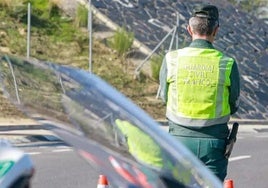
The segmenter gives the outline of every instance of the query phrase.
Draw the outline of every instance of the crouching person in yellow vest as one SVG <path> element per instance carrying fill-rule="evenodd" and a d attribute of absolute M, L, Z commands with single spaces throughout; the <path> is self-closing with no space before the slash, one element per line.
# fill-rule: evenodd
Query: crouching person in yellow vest
<path fill-rule="evenodd" d="M 133 125 L 127 121 L 116 119 L 115 123 L 120 131 L 125 136 L 129 152 L 139 161 L 144 164 L 149 165 L 155 168 L 160 169 L 163 167 L 165 161 L 160 147 L 156 144 L 152 138 L 137 127 Z"/>
<path fill-rule="evenodd" d="M 231 115 L 237 111 L 240 92 L 240 80 L 238 68 L 234 59 L 227 56 L 218 50 L 216 50 L 212 44 L 219 28 L 219 16 L 217 7 L 210 5 L 206 5 L 195 8 L 192 16 L 189 20 L 189 25 L 187 29 L 192 38 L 192 41 L 189 47 L 168 52 L 164 58 L 160 72 L 160 96 L 166 104 L 166 116 L 169 122 L 169 133 L 174 136 L 187 147 L 211 170 L 223 181 L 227 174 L 228 159 L 224 156 L 227 138 L 229 133 L 229 130 L 227 125 Z"/>
<path fill-rule="evenodd" d="M 186 168 L 182 164 L 177 161 L 172 161 L 172 159 L 168 157 L 166 153 L 150 136 L 136 126 L 127 121 L 119 119 L 116 119 L 115 122 L 116 126 L 121 133 L 125 138 L 129 153 L 139 162 L 145 166 L 149 167 L 149 169 L 153 169 L 159 172 L 160 171 L 166 175 L 170 173 L 175 177 L 177 181 L 183 184 L 187 184 L 191 182 L 192 175 L 190 170 Z M 151 177 L 150 171 L 146 170 L 146 168 L 143 168 L 143 172 L 147 174 L 148 181 L 157 181 L 153 178 L 155 177 Z"/>

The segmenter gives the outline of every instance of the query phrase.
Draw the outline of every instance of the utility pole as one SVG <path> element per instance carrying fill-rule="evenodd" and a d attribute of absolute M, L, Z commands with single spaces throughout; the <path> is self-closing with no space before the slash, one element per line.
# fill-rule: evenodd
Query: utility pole
<path fill-rule="evenodd" d="M 89 39 L 89 72 L 92 73 L 92 17 L 91 4 L 91 0 L 89 0 L 88 3 L 88 23 Z"/>
<path fill-rule="evenodd" d="M 27 21 L 28 19 L 27 24 L 27 59 L 29 59 L 30 55 L 30 35 L 31 21 L 31 5 L 32 4 L 28 3 L 28 16 Z"/>

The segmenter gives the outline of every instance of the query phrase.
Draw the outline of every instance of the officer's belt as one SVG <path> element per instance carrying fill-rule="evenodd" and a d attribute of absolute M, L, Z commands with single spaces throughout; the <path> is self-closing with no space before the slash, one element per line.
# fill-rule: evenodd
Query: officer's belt
<path fill-rule="evenodd" d="M 182 136 L 193 137 L 210 138 L 225 139 L 227 138 L 229 134 L 229 130 L 227 124 L 228 123 L 222 124 L 221 124 L 205 127 L 188 127 L 176 124 L 172 122 L 170 123 L 169 124 L 169 128 L 171 132 L 172 130 L 172 135 Z"/>

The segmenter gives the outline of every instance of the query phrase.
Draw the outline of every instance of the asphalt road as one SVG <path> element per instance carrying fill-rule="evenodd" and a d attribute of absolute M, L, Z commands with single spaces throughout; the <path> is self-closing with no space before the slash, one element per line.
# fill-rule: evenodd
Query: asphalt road
<path fill-rule="evenodd" d="M 29 147 L 23 147 L 22 149 L 30 155 L 36 167 L 36 172 L 33 178 L 32 183 L 32 188 L 58 188 L 62 187 L 67 188 L 96 188 L 98 179 L 98 172 L 84 160 L 74 152 L 73 148 L 61 143 L 60 144 L 50 143 L 48 144 L 36 145 L 36 144 Z"/>
<path fill-rule="evenodd" d="M 18 132 L 16 132 L 16 137 L 9 137 L 17 146 L 30 155 L 36 167 L 36 173 L 31 184 L 33 188 L 42 188 L 46 187 L 55 188 L 62 187 L 93 188 L 97 186 L 97 181 L 99 173 L 90 165 L 75 153 L 74 149 L 63 143 L 56 140 L 51 137 L 47 140 L 39 140 L 29 139 L 30 137 L 23 133 L 20 139 Z M 263 126 L 259 128 L 254 128 L 247 126 L 240 130 L 238 134 L 238 139 L 234 147 L 234 149 L 229 161 L 228 176 L 226 177 L 234 180 L 235 188 L 267 188 L 268 181 L 266 177 L 268 173 L 268 152 L 266 144 L 268 143 L 268 126 Z M 6 131 L 5 134 L 10 136 L 15 133 L 9 134 Z M 33 136 L 36 138 L 42 138 L 38 136 Z M 50 136 L 46 134 L 46 139 Z"/>
<path fill-rule="evenodd" d="M 267 173 L 268 175 L 268 157 L 267 159 L 268 153 L 267 147 L 268 139 L 268 126 L 267 129 L 263 129 L 259 132 L 255 132 L 241 133 L 238 138 L 237 143 L 236 143 L 230 160 L 228 174 L 228 178 L 232 178 L 234 182 L 236 188 L 267 188 L 268 184 Z"/>

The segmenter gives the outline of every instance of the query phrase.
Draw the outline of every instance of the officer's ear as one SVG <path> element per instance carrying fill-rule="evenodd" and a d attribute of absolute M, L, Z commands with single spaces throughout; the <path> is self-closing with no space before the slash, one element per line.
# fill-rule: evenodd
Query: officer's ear
<path fill-rule="evenodd" d="M 219 29 L 219 25 L 214 29 L 213 33 L 212 33 L 214 37 L 215 37 Z"/>
<path fill-rule="evenodd" d="M 191 37 L 193 34 L 192 30 L 190 26 L 190 25 L 187 25 L 187 30 Z"/>

